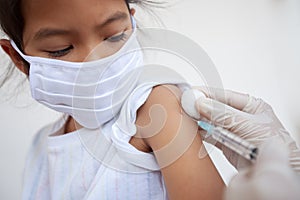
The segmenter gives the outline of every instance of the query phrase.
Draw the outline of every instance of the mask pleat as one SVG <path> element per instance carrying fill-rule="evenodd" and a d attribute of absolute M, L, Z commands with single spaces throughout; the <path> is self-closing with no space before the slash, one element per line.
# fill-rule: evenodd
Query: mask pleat
<path fill-rule="evenodd" d="M 17 50 L 22 57 L 30 63 L 30 67 L 29 78 L 32 96 L 39 102 L 56 111 L 66 113 L 74 117 L 75 120 L 87 128 L 96 128 L 110 120 L 119 113 L 122 106 L 130 94 L 134 89 L 139 79 L 140 72 L 137 69 L 143 64 L 143 55 L 140 49 L 139 43 L 136 36 L 135 20 L 132 18 L 134 26 L 133 31 L 127 41 L 113 54 L 101 59 L 92 61 L 78 63 L 76 62 L 63 61 L 52 59 L 29 56 L 24 55 L 21 51 L 17 49 L 16 45 L 12 42 L 13 47 Z M 103 47 L 104 43 L 97 47 Z"/>

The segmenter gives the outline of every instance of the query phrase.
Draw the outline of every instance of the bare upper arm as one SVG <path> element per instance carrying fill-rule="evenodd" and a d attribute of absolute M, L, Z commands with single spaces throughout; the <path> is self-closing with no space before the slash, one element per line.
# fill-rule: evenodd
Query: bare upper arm
<path fill-rule="evenodd" d="M 182 111 L 180 104 L 180 99 L 181 93 L 179 89 L 174 86 L 168 85 L 155 87 L 145 104 L 139 109 L 136 124 L 138 128 L 138 137 L 142 137 L 145 145 L 152 149 L 160 166 L 168 192 L 170 199 L 221 199 L 224 187 L 224 183 L 209 156 L 203 158 L 199 158 L 199 151 L 203 144 L 200 136 L 197 132 L 198 128 L 196 123 Z"/>

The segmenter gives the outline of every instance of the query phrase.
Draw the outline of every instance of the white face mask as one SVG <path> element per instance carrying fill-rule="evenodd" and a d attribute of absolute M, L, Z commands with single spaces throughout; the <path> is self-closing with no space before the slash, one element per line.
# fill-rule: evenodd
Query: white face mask
<path fill-rule="evenodd" d="M 102 59 L 86 62 L 71 62 L 52 59 L 24 55 L 17 47 L 13 41 L 10 41 L 16 50 L 26 61 L 30 63 L 29 81 L 33 98 L 39 102 L 56 111 L 66 113 L 70 115 L 79 123 L 84 127 L 92 129 L 97 128 L 110 120 L 117 115 L 126 99 L 135 87 L 137 83 L 140 71 L 136 70 L 142 63 L 143 57 L 136 36 L 136 27 L 134 19 L 132 17 L 133 27 L 133 31 L 128 39 L 122 47 L 114 54 Z"/>

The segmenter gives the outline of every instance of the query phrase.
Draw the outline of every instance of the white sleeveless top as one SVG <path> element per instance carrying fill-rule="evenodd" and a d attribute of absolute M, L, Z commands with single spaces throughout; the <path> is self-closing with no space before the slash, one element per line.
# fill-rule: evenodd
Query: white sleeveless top
<path fill-rule="evenodd" d="M 137 110 L 145 102 L 152 90 L 153 86 L 163 83 L 168 84 L 175 84 L 183 89 L 187 86 L 184 82 L 177 79 L 164 79 L 161 77 L 156 80 L 143 80 L 127 100 L 123 106 L 118 118 L 113 120 L 96 130 L 82 129 L 63 135 L 64 125 L 68 116 L 65 115 L 56 122 L 40 130 L 34 140 L 27 159 L 24 174 L 22 199 L 26 200 L 39 199 L 45 200 L 52 199 L 56 200 L 63 199 L 106 200 L 104 199 L 115 200 L 120 199 L 124 200 L 128 199 L 133 200 L 161 200 L 168 199 L 164 182 L 159 167 L 153 154 L 139 151 L 129 143 L 130 138 L 136 133 L 135 123 Z"/>

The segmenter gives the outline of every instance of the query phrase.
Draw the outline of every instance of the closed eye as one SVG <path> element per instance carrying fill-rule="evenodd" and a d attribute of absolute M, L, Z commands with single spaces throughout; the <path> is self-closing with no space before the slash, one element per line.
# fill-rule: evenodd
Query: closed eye
<path fill-rule="evenodd" d="M 73 48 L 73 46 L 68 46 L 67 48 L 59 50 L 53 51 L 46 51 L 50 57 L 51 57 L 55 58 L 64 56 L 68 54 Z"/>
<path fill-rule="evenodd" d="M 123 41 L 127 39 L 127 34 L 124 32 L 120 33 L 122 34 L 115 35 L 105 39 L 106 41 L 113 42 L 118 42 Z"/>

